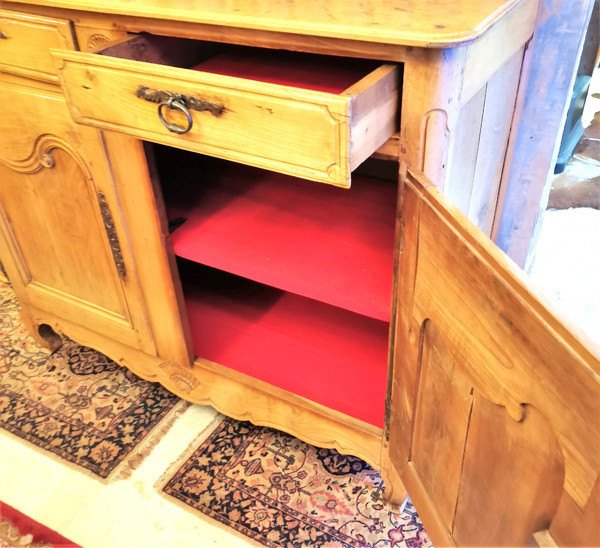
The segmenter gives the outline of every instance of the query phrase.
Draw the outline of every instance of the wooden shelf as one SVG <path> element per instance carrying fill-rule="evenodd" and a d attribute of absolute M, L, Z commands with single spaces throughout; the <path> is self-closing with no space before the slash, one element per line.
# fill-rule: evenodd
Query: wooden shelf
<path fill-rule="evenodd" d="M 387 371 L 388 323 L 368 318 L 334 307 L 187 261 L 180 261 L 180 270 L 196 355 L 248 375 L 376 426 L 383 427 Z"/>
<path fill-rule="evenodd" d="M 394 228 L 396 205 L 396 186 L 388 182 L 357 176 L 353 178 L 353 187 L 348 191 L 246 166 L 222 162 L 212 170 L 196 166 L 193 184 L 188 178 L 180 187 L 182 194 L 171 188 L 167 199 L 169 219 L 180 217 L 188 219 L 172 235 L 174 250 L 178 256 L 379 320 L 389 321 L 393 273 Z"/>

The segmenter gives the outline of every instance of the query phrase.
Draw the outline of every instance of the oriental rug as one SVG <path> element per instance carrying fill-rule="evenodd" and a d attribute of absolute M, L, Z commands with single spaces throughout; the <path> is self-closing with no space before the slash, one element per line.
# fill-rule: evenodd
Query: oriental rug
<path fill-rule="evenodd" d="M 45 526 L 22 513 L 7 504 L 0 502 L 0 548 L 80 548 L 79 546 L 55 531 Z"/>
<path fill-rule="evenodd" d="M 412 504 L 407 503 L 401 513 L 392 511 L 382 502 L 383 485 L 379 474 L 363 461 L 354 457 L 341 455 L 334 450 L 316 448 L 282 432 L 225 418 L 197 448 L 183 457 L 183 463 L 177 463 L 162 488 L 165 494 L 268 547 L 408 547 L 413 548 L 432 546 Z"/>
<path fill-rule="evenodd" d="M 138 465 L 187 405 L 157 384 L 144 381 L 98 352 L 67 340 L 57 352 L 51 355 L 26 332 L 18 317 L 19 308 L 10 285 L 0 282 L 0 427 L 14 435 L 87 472 L 96 477 L 109 480 L 125 477 Z"/>

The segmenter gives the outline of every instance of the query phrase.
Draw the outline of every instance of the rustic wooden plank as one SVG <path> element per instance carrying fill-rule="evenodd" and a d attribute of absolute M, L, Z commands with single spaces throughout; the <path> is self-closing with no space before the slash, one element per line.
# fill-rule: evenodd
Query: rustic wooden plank
<path fill-rule="evenodd" d="M 562 452 L 550 424 L 537 409 L 527 405 L 524 420 L 514 421 L 502 407 L 493 403 L 476 393 L 474 399 L 461 479 L 461 489 L 458 501 L 453 536 L 459 546 L 475 545 L 484 546 L 525 546 L 531 544 L 532 535 L 546 527 L 554 515 L 561 496 L 564 477 Z M 477 512 L 483 506 L 486 512 Z"/>
<path fill-rule="evenodd" d="M 503 170 L 512 118 L 521 70 L 523 55 L 523 47 L 491 78 L 487 86 L 485 104 L 474 176 L 473 187 L 468 208 L 468 216 L 485 234 L 490 235 L 498 196 L 498 191 Z"/>
<path fill-rule="evenodd" d="M 531 38 L 535 24 L 538 0 L 528 0 L 519 5 L 518 9 L 513 10 L 508 16 L 504 18 L 479 40 L 466 47 L 468 51 L 465 66 L 464 81 L 461 93 L 461 104 L 467 102 L 493 75 L 497 73 L 504 64 Z"/>
<path fill-rule="evenodd" d="M 424 486 L 438 510 L 446 528 L 452 530 L 461 477 L 464 450 L 470 419 L 472 400 L 471 386 L 449 355 L 442 337 L 434 324 L 430 322 L 426 322 L 422 331 L 422 339 L 417 410 L 413 431 L 413 440 L 411 460 Z M 438 420 L 441 415 L 445 420 Z"/>
<path fill-rule="evenodd" d="M 474 95 L 469 102 L 462 106 L 460 110 L 454 140 L 454 150 L 448 165 L 449 174 L 443 191 L 461 211 L 468 215 L 474 183 L 474 179 L 478 156 L 486 96 L 486 85 Z"/>

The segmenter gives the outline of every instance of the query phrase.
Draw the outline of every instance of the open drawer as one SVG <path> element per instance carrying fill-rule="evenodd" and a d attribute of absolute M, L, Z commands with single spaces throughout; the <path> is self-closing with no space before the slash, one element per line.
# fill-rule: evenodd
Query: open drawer
<path fill-rule="evenodd" d="M 366 61 L 222 45 L 142 34 L 94 53 L 54 51 L 60 78 L 72 115 L 77 122 L 129 134 L 143 139 L 342 187 L 350 187 L 350 172 L 395 133 L 397 124 L 399 70 L 395 65 Z"/>

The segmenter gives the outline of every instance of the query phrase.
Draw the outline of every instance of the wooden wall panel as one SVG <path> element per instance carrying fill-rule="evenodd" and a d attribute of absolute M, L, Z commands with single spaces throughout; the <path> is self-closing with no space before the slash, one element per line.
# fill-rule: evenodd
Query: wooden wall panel
<path fill-rule="evenodd" d="M 406 297 L 406 307 L 398 308 L 396 362 L 391 387 L 389 443 L 384 446 L 386 466 L 393 465 L 409 493 L 435 545 L 530 545 L 555 539 L 565 545 L 600 545 L 598 530 L 600 455 L 600 349 L 569 331 L 548 308 L 525 274 L 487 239 L 421 173 L 409 172 L 404 185 L 404 229 L 399 260 L 416 260 L 416 267 L 399 272 L 399 295 Z M 421 325 L 425 334 L 421 343 Z"/>

